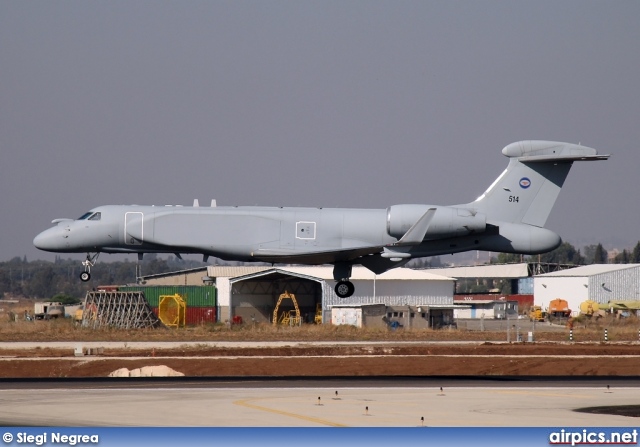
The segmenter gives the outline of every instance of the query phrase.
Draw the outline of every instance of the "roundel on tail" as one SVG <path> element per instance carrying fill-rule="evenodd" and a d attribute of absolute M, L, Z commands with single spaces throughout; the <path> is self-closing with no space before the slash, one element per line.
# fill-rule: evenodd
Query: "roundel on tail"
<path fill-rule="evenodd" d="M 526 189 L 530 187 L 531 186 L 531 182 L 529 178 L 525 177 L 524 177 L 520 179 L 519 184 L 521 188 Z"/>

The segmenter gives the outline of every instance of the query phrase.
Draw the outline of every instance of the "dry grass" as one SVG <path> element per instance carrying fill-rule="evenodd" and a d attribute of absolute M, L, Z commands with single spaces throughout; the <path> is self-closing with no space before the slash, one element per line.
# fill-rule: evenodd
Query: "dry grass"
<path fill-rule="evenodd" d="M 105 329 L 95 330 L 77 327 L 71 319 L 65 319 L 46 321 L 26 321 L 22 318 L 25 309 L 32 312 L 32 306 L 22 304 L 6 309 L 18 315 L 18 321 L 10 321 L 8 313 L 0 313 L 0 341 L 180 341 L 293 341 L 297 342 L 332 341 L 506 341 L 506 331 L 480 331 L 461 329 L 432 330 L 428 329 L 406 329 L 391 330 L 384 328 L 358 328 L 351 326 L 314 325 L 304 325 L 300 327 L 291 327 L 273 326 L 269 324 L 243 325 L 207 324 L 177 329 L 143 329 L 137 330 Z M 573 326 L 573 342 L 604 342 L 604 329 L 608 329 L 608 341 L 630 343 L 640 341 L 640 320 L 634 317 L 624 319 L 602 318 L 598 320 L 576 319 Z M 539 325 L 535 332 L 535 342 L 569 342 L 569 329 L 550 331 L 546 331 L 544 325 Z M 526 331 L 522 334 L 526 341 L 527 336 Z M 515 336 L 512 332 L 511 341 L 515 340 Z"/>
<path fill-rule="evenodd" d="M 356 328 L 352 326 L 304 325 L 300 327 L 276 327 L 267 324 L 227 326 L 223 324 L 209 324 L 176 329 L 149 329 L 133 330 L 107 329 L 93 330 L 75 326 L 71 319 L 44 321 L 11 321 L 3 314 L 0 318 L 0 341 L 204 341 L 294 341 L 298 342 L 327 341 L 506 341 L 505 331 L 475 331 L 462 329 L 454 330 L 407 329 L 391 330 L 383 328 Z M 612 342 L 638 342 L 640 335 L 640 322 L 635 317 L 623 320 L 603 319 L 596 321 L 582 321 L 574 324 L 573 333 L 573 342 L 604 342 L 604 329 L 608 328 L 608 340 Z M 569 341 L 569 328 L 558 331 L 535 330 L 535 341 L 540 342 L 548 341 L 558 342 Z M 511 334 L 511 341 L 515 340 L 515 335 Z M 524 340 L 528 334 L 524 333 Z"/>

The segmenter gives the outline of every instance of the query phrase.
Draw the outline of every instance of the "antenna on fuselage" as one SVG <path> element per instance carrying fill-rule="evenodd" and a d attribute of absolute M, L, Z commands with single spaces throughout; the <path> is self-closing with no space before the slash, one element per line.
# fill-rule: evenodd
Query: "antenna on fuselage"
<path fill-rule="evenodd" d="M 217 204 L 216 199 L 212 199 L 211 202 L 211 207 L 217 207 Z"/>
<path fill-rule="evenodd" d="M 198 199 L 194 199 L 193 206 L 194 207 L 199 207 L 199 203 Z"/>

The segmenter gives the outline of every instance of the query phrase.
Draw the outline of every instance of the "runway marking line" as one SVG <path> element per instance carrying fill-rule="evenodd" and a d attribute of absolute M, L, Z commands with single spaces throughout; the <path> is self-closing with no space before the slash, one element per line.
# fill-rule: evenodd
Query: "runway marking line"
<path fill-rule="evenodd" d="M 535 396 L 558 397 L 564 397 L 584 399 L 591 399 L 593 396 L 579 395 L 564 394 L 554 393 L 541 393 L 529 391 L 506 391 L 502 390 L 500 391 L 496 391 L 497 394 L 507 394 L 526 395 Z"/>
<path fill-rule="evenodd" d="M 300 419 L 307 421 L 329 426 L 340 427 L 347 427 L 347 425 L 342 424 L 322 419 L 284 411 L 261 406 L 249 402 L 252 401 L 261 400 L 259 399 L 244 399 L 232 402 L 237 405 L 258 410 Z"/>

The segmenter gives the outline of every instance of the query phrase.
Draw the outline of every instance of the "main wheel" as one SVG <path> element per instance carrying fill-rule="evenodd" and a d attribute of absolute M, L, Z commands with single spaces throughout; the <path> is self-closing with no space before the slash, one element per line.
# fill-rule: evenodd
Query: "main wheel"
<path fill-rule="evenodd" d="M 339 281 L 335 287 L 335 292 L 338 297 L 342 298 L 346 298 L 352 296 L 355 290 L 354 284 L 349 281 Z"/>
<path fill-rule="evenodd" d="M 81 281 L 85 282 L 89 281 L 91 276 L 89 272 L 82 272 L 80 275 L 80 277 Z"/>

